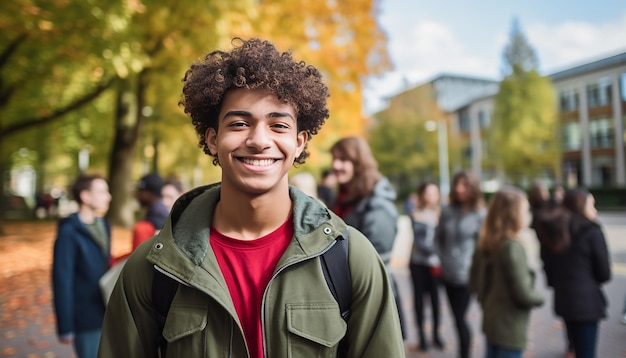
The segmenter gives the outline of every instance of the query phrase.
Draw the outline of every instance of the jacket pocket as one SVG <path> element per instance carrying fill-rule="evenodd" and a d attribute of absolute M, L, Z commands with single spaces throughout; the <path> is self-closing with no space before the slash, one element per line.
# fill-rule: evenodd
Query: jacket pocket
<path fill-rule="evenodd" d="M 163 337 L 170 343 L 183 339 L 192 340 L 197 344 L 196 339 L 202 339 L 202 334 L 194 334 L 204 330 L 207 326 L 208 306 L 206 305 L 201 306 L 193 305 L 180 305 L 172 304 L 168 313 L 164 328 L 163 329 Z"/>
<path fill-rule="evenodd" d="M 346 333 L 347 329 L 347 325 L 341 316 L 337 302 L 328 303 L 324 302 L 318 303 L 308 303 L 286 304 L 287 315 L 288 345 L 289 357 L 336 357 L 338 345 Z"/>

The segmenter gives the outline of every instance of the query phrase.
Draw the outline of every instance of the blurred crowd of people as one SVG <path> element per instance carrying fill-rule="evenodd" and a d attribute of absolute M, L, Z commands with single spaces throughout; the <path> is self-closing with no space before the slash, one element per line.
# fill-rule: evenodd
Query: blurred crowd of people
<path fill-rule="evenodd" d="M 483 331 L 487 344 L 487 357 L 521 357 L 526 346 L 529 317 L 532 308 L 543 305 L 545 299 L 534 287 L 536 274 L 543 274 L 554 295 L 554 313 L 564 321 L 568 349 L 564 357 L 594 357 L 600 320 L 606 318 L 606 300 L 601 287 L 611 279 L 610 258 L 603 232 L 596 220 L 594 196 L 582 188 L 566 190 L 558 184 L 551 191 L 543 183 L 535 182 L 527 191 L 507 185 L 495 193 L 486 204 L 477 179 L 471 172 L 464 171 L 454 174 L 448 205 L 442 207 L 441 195 L 436 182 L 424 181 L 406 197 L 403 209 L 412 221 L 413 241 L 409 264 L 419 342 L 408 350 L 426 352 L 432 347 L 442 350 L 447 346 L 440 333 L 441 319 L 440 286 L 445 290 L 457 335 L 458 357 L 470 357 L 472 336 L 466 316 L 470 301 L 477 298 L 483 312 Z M 381 242 L 394 236 L 396 214 L 387 215 L 370 207 L 366 201 L 376 196 L 375 186 L 387 188 L 387 202 L 395 201 L 395 193 L 382 176 L 370 179 L 370 187 L 362 194 L 350 196 L 349 192 L 358 190 L 360 184 L 351 181 L 355 176 L 367 182 L 366 167 L 377 168 L 372 155 L 360 153 L 358 148 L 366 148 L 366 143 L 352 144 L 349 149 L 337 149 L 357 141 L 353 138 L 346 138 L 334 145 L 332 169 L 323 171 L 315 192 L 313 188 L 314 176 L 306 171 L 295 174 L 291 183 L 318 199 L 324 196 L 326 205 L 367 235 L 383 258 L 389 252 L 381 247 Z M 520 242 L 520 232 L 527 227 L 533 228 L 539 241 L 543 272 L 535 273 L 528 265 L 525 249 Z M 307 185 L 302 187 L 298 178 L 307 176 Z M 388 232 L 376 233 L 364 223 Z M 425 315 L 425 308 L 430 308 L 431 314 Z M 429 326 L 425 321 L 428 316 L 431 320 Z"/>

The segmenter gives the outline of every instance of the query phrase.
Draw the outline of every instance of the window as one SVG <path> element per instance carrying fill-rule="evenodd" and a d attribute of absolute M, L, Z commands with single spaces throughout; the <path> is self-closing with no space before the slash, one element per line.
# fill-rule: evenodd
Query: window
<path fill-rule="evenodd" d="M 490 123 L 490 118 L 489 113 L 485 110 L 481 110 L 478 112 L 478 116 L 479 124 L 481 128 L 485 128 L 489 127 Z"/>
<path fill-rule="evenodd" d="M 579 122 L 566 122 L 563 127 L 563 151 L 571 151 L 580 150 L 581 146 L 581 135 L 580 126 Z"/>
<path fill-rule="evenodd" d="M 609 77 L 605 77 L 598 80 L 597 83 L 593 84 L 587 86 L 587 90 L 588 102 L 589 108 L 592 108 L 601 106 L 605 106 L 611 103 L 611 81 Z"/>
<path fill-rule="evenodd" d="M 605 117 L 603 118 L 595 119 L 590 121 L 589 125 L 590 147 L 593 148 L 603 148 L 612 147 L 614 142 L 613 138 L 614 132 L 613 123 L 611 119 Z"/>
<path fill-rule="evenodd" d="M 469 132 L 470 130 L 470 120 L 469 111 L 465 110 L 461 110 L 459 114 L 459 124 L 458 122 L 460 132 Z"/>
<path fill-rule="evenodd" d="M 560 108 L 562 112 L 574 111 L 578 109 L 578 95 L 575 89 L 568 89 L 560 92 L 559 96 L 560 98 Z"/>
<path fill-rule="evenodd" d="M 626 73 L 622 73 L 620 77 L 621 96 L 622 101 L 626 101 Z"/>

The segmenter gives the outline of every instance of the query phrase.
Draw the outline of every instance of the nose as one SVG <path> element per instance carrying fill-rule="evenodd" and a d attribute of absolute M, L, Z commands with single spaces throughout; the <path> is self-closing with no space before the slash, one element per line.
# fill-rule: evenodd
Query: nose
<path fill-rule="evenodd" d="M 333 171 L 337 171 L 341 168 L 342 164 L 342 161 L 340 159 L 336 158 L 332 160 L 331 167 Z"/>
<path fill-rule="evenodd" d="M 259 151 L 263 150 L 269 147 L 271 143 L 270 133 L 267 133 L 269 129 L 261 125 L 253 126 L 249 132 L 249 136 L 246 141 L 246 147 L 253 148 Z"/>

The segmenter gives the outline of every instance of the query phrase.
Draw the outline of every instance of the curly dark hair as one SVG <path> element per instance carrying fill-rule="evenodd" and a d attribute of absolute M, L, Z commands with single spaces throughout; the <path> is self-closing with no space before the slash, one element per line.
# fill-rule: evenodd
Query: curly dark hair
<path fill-rule="evenodd" d="M 251 89 L 265 89 L 271 91 L 280 100 L 293 106 L 297 116 L 298 131 L 306 130 L 309 138 L 316 134 L 329 116 L 326 100 L 329 96 L 328 88 L 322 81 L 321 73 L 314 67 L 303 62 L 294 62 L 290 51 L 280 53 L 271 42 L 254 38 L 247 40 L 236 38 L 232 39 L 233 48 L 231 52 L 215 51 L 208 54 L 202 62 L 195 63 L 187 70 L 183 79 L 183 98 L 179 104 L 190 117 L 199 138 L 199 145 L 205 153 L 211 155 L 204 136 L 208 128 L 218 129 L 218 117 L 225 95 L 229 90 L 238 88 Z M 309 155 L 306 146 L 300 156 L 295 159 L 295 163 L 302 164 Z M 219 164 L 216 154 L 213 154 L 213 164 Z"/>

